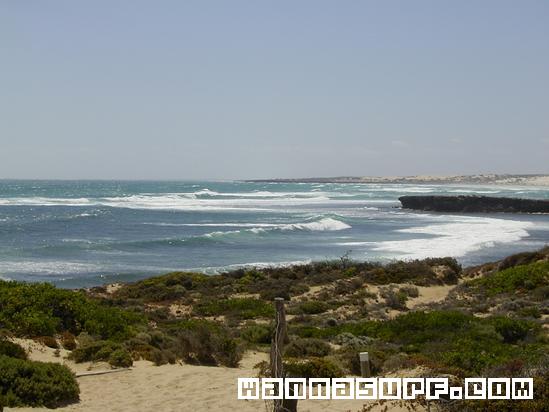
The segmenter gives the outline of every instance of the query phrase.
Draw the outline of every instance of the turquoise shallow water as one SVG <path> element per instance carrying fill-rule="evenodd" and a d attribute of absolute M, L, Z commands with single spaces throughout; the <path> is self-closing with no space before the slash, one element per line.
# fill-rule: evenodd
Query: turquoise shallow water
<path fill-rule="evenodd" d="M 0 181 L 0 277 L 32 281 L 50 281 L 65 287 L 91 286 L 108 282 L 133 280 L 173 270 L 197 270 L 212 273 L 245 265 L 274 265 L 336 258 L 347 252 L 356 260 L 380 260 L 421 258 L 428 256 L 455 256 L 465 265 L 496 259 L 513 252 L 536 249 L 549 243 L 549 216 L 500 214 L 480 215 L 453 215 L 411 212 L 399 209 L 398 197 L 405 194 L 478 194 L 549 199 L 549 188 L 521 187 L 435 185 L 305 184 L 226 182 L 151 182 L 83 181 Z"/>

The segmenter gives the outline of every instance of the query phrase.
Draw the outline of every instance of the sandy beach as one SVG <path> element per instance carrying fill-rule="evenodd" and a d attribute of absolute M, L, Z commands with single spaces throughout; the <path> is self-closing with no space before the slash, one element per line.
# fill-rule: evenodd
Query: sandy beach
<path fill-rule="evenodd" d="M 118 372 L 100 375 L 81 376 L 77 378 L 81 389 L 80 402 L 56 409 L 58 411 L 120 412 L 139 411 L 180 412 L 223 411 L 238 410 L 244 412 L 266 411 L 265 401 L 237 400 L 237 377 L 253 377 L 257 375 L 254 365 L 269 358 L 266 353 L 249 351 L 245 355 L 239 368 L 212 367 L 183 364 L 156 366 L 147 361 L 137 361 L 131 369 Z M 55 356 L 54 350 L 29 340 L 16 339 L 16 341 L 27 349 L 32 360 L 63 363 L 78 374 L 101 371 L 112 370 L 107 363 L 86 363 L 76 364 L 64 358 L 69 352 L 61 350 L 59 357 Z M 298 403 L 300 412 L 330 411 L 335 412 L 359 412 L 366 402 L 358 400 L 303 400 Z M 46 408 L 5 408 L 5 411 L 32 412 L 46 411 L 51 410 Z M 398 403 L 390 403 L 390 411 L 410 411 L 407 407 Z M 388 403 L 372 405 L 371 411 L 382 411 Z M 424 410 L 420 405 L 414 405 L 416 411 Z M 406 376 L 412 376 L 409 371 Z"/>

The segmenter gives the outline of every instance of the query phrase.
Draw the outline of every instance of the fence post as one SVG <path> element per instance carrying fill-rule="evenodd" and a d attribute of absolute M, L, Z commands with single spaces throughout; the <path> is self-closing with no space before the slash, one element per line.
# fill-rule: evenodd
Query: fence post
<path fill-rule="evenodd" d="M 370 367 L 369 356 L 368 352 L 360 352 L 359 354 L 361 373 L 361 377 L 365 378 L 369 378 L 371 375 Z"/>
<path fill-rule="evenodd" d="M 284 345 L 288 342 L 287 327 L 285 315 L 284 299 L 278 296 L 275 300 L 276 317 L 275 322 L 275 328 L 272 339 L 270 357 L 271 377 L 276 378 L 286 378 L 283 368 L 283 364 L 282 353 Z M 274 402 L 274 412 L 297 412 L 297 400 L 275 399 Z"/>

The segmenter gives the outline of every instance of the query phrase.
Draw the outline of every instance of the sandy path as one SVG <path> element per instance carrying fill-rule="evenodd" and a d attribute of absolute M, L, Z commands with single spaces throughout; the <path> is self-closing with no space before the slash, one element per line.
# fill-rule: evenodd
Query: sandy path
<path fill-rule="evenodd" d="M 131 370 L 110 374 L 91 376 L 83 376 L 78 378 L 81 390 L 81 399 L 79 403 L 56 409 L 60 412 L 70 411 L 111 412 L 138 412 L 145 411 L 172 412 L 230 411 L 249 412 L 266 411 L 264 401 L 254 401 L 236 400 L 237 377 L 254 377 L 258 372 L 252 367 L 259 362 L 267 359 L 267 354 L 259 352 L 247 352 L 239 368 L 211 367 L 182 364 L 157 366 L 147 361 L 137 361 Z M 340 412 L 348 411 L 355 412 L 361 410 L 365 402 L 354 400 L 300 400 L 298 411 L 303 412 L 323 411 Z M 31 350 L 30 358 L 35 360 L 61 362 L 80 373 L 89 370 L 107 370 L 108 364 L 75 364 L 62 358 L 54 356 L 53 350 L 33 342 L 17 340 Z M 30 412 L 49 411 L 45 408 L 5 408 L 6 411 Z M 389 406 L 390 411 L 405 411 L 409 409 Z M 384 407 L 379 406 L 371 410 L 380 412 Z"/>
<path fill-rule="evenodd" d="M 426 287 L 418 286 L 417 287 L 419 294 L 418 298 L 409 298 L 407 305 L 409 309 L 417 309 L 428 305 L 433 303 L 437 303 L 443 301 L 447 297 L 449 293 L 456 285 L 442 285 L 438 286 L 430 286 Z"/>

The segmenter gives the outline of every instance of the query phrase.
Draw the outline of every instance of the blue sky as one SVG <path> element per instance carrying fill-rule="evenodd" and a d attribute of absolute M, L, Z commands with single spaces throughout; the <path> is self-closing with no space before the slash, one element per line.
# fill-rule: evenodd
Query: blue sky
<path fill-rule="evenodd" d="M 0 178 L 115 178 L 216 179 L 313 176 L 502 173 L 549 173 L 549 1 L 157 1 L 34 1 L 0 0 Z"/>

